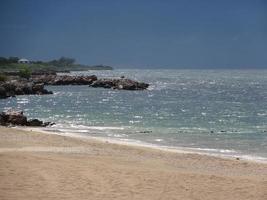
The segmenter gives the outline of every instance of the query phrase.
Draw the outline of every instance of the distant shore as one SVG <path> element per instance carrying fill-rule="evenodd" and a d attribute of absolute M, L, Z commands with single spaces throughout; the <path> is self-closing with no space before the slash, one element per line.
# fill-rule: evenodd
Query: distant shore
<path fill-rule="evenodd" d="M 87 65 L 76 63 L 76 60 L 72 58 L 64 57 L 58 58 L 60 59 L 55 59 L 50 61 L 30 60 L 24 58 L 20 59 L 19 57 L 13 57 L 15 56 L 7 58 L 3 57 L 0 57 L 0 74 L 1 72 L 5 74 L 10 75 L 17 73 L 23 68 L 27 67 L 28 68 L 34 73 L 39 73 L 40 71 L 45 72 L 52 72 L 50 71 L 59 72 L 82 71 L 95 70 L 113 70 L 113 67 L 106 65 L 98 64 L 100 65 Z"/>
<path fill-rule="evenodd" d="M 251 162 L 241 160 L 227 159 L 195 154 L 174 153 L 150 148 L 125 145 L 91 139 L 75 138 L 32 131 L 0 127 L 0 155 L 1 159 L 0 166 L 0 199 L 89 199 L 206 199 L 267 199 L 267 164 Z"/>

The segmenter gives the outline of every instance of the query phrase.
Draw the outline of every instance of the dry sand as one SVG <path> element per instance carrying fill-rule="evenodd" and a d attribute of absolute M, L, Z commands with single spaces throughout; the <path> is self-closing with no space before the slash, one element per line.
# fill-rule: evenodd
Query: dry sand
<path fill-rule="evenodd" d="M 232 159 L 225 159 L 202 155 L 177 153 L 169 152 L 150 148 L 122 145 L 99 141 L 92 139 L 82 139 L 42 133 L 6 128 L 0 128 L 0 200 L 32 199 L 128 199 L 164 200 L 177 199 L 185 200 L 192 199 L 215 200 L 219 199 L 228 200 L 251 200 L 255 199 L 262 200 L 267 200 L 267 164 L 258 163 Z"/>

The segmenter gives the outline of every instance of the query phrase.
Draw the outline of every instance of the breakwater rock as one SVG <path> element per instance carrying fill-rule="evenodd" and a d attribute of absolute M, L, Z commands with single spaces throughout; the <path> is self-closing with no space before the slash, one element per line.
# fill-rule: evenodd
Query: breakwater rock
<path fill-rule="evenodd" d="M 8 111 L 0 113 L 0 125 L 5 126 L 15 125 L 24 126 L 33 126 L 44 127 L 53 125 L 55 123 L 48 122 L 44 122 L 37 119 L 33 119 L 27 120 L 27 119 L 26 115 L 25 117 L 22 111 Z"/>
<path fill-rule="evenodd" d="M 128 79 L 120 78 L 122 79 L 99 79 L 93 82 L 90 86 L 91 87 L 98 87 L 109 88 L 121 90 L 144 90 L 148 88 L 149 86 L 149 84 L 141 82 L 139 82 Z"/>
<path fill-rule="evenodd" d="M 32 79 L 35 83 L 43 83 L 49 85 L 89 85 L 93 83 L 93 82 L 97 80 L 97 78 L 95 75 L 87 76 L 74 76 L 64 75 L 60 76 L 56 75 L 43 75 L 41 76 L 33 76 Z"/>
<path fill-rule="evenodd" d="M 88 85 L 91 87 L 96 87 L 109 88 L 123 90 L 144 90 L 148 88 L 149 84 L 128 79 L 125 79 L 124 77 L 116 79 L 107 78 L 99 79 L 94 75 L 88 76 L 75 76 L 65 75 L 61 76 L 55 75 L 44 75 L 40 76 L 33 76 L 32 79 L 35 83 L 43 83 L 49 85 Z"/>
<path fill-rule="evenodd" d="M 0 98 L 5 98 L 14 96 L 19 95 L 31 95 L 31 94 L 35 95 L 39 95 L 52 94 L 52 92 L 45 89 L 44 88 L 44 84 L 42 83 L 36 83 L 25 81 L 16 81 L 18 80 L 14 81 L 4 82 L 0 83 Z"/>

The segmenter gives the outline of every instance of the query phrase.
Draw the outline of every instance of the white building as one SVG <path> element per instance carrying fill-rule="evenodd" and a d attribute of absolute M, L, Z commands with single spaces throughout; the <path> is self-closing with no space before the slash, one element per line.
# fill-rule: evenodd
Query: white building
<path fill-rule="evenodd" d="M 28 59 L 22 58 L 18 60 L 18 63 L 24 63 L 22 64 L 30 63 L 30 61 Z"/>

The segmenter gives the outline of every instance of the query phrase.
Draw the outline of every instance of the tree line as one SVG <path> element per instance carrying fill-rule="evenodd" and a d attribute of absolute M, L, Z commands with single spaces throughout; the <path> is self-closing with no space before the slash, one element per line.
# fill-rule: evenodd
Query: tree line
<path fill-rule="evenodd" d="M 19 58 L 17 57 L 10 57 L 6 58 L 4 57 L 0 57 L 0 63 L 1 65 L 6 64 L 18 63 Z"/>
<path fill-rule="evenodd" d="M 30 62 L 34 64 L 38 64 L 49 65 L 59 67 L 71 66 L 71 65 L 75 64 L 75 60 L 74 58 L 70 58 L 66 57 L 63 56 L 58 59 L 55 59 L 47 62 L 43 61 L 32 61 Z M 19 59 L 18 57 L 7 57 L 9 58 L 4 57 L 0 57 L 0 65 L 7 65 L 9 64 L 18 63 Z"/>

